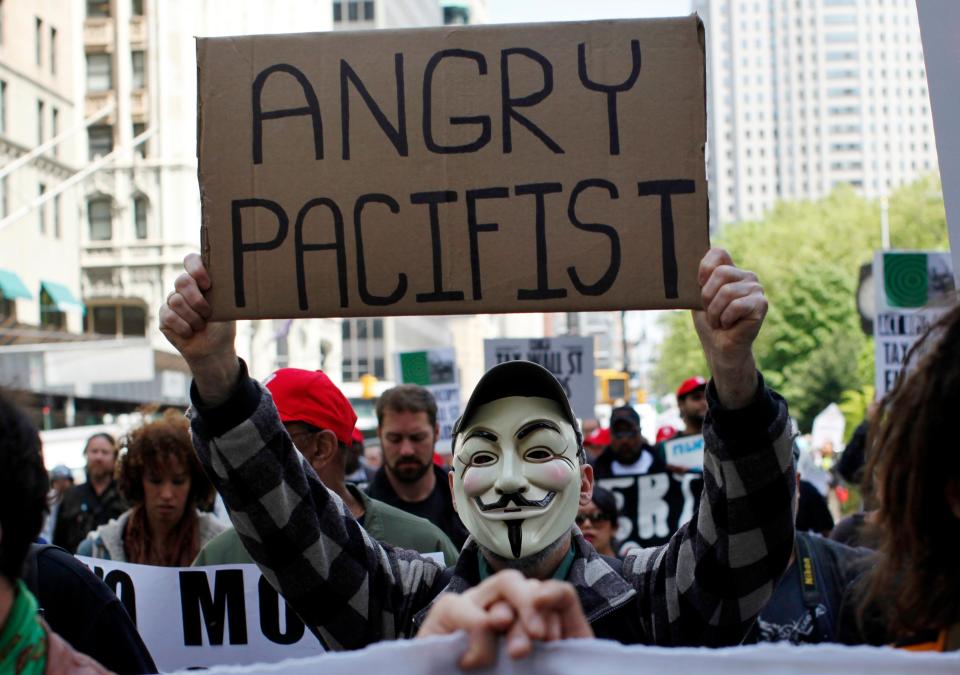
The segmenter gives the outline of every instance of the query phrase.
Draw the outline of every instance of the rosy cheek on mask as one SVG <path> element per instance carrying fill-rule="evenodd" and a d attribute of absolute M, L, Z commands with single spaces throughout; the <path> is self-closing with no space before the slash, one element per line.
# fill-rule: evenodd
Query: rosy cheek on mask
<path fill-rule="evenodd" d="M 561 459 L 556 459 L 543 463 L 528 465 L 525 471 L 528 480 L 539 487 L 553 491 L 560 491 L 568 487 L 571 481 L 572 471 L 569 464 Z"/>
<path fill-rule="evenodd" d="M 473 497 L 482 495 L 492 489 L 497 477 L 496 472 L 490 469 L 479 467 L 471 467 L 466 472 L 463 478 L 463 490 L 468 496 Z"/>

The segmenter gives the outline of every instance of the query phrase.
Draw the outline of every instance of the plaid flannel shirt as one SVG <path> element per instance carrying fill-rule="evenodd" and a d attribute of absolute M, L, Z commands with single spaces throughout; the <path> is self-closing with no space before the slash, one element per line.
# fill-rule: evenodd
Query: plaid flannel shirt
<path fill-rule="evenodd" d="M 436 563 L 416 553 L 380 544 L 363 530 L 337 495 L 327 489 L 295 448 L 280 421 L 269 392 L 247 376 L 245 367 L 229 401 L 215 408 L 204 408 L 194 387 L 190 414 L 197 454 L 227 506 L 235 529 L 265 576 L 308 625 L 312 625 L 332 649 L 356 649 L 381 640 L 412 636 L 430 603 L 444 590 L 459 592 L 477 583 L 477 544 L 469 539 L 452 576 Z M 794 531 L 791 503 L 796 486 L 786 403 L 761 382 L 753 402 L 743 410 L 722 410 L 711 382 L 707 392 L 711 407 L 705 425 L 704 493 L 699 510 L 666 544 L 629 554 L 618 572 L 577 534 L 574 540 L 575 561 L 568 576 L 598 637 L 661 645 L 725 645 L 739 642 L 771 595 L 792 551 Z"/>

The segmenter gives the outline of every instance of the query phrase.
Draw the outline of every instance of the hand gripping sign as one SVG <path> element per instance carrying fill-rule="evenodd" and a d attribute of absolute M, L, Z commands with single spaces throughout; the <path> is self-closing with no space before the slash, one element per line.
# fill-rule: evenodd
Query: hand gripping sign
<path fill-rule="evenodd" d="M 216 319 L 696 307 L 698 300 L 697 265 L 709 246 L 704 150 L 706 132 L 703 30 L 698 18 L 215 38 L 198 39 L 199 97 L 198 146 L 204 264 L 214 280 L 210 298 Z"/>

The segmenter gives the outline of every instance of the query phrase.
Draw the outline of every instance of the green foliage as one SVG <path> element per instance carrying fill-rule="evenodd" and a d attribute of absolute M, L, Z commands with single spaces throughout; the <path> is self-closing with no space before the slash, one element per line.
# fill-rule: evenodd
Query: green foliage
<path fill-rule="evenodd" d="M 873 383 L 872 341 L 861 332 L 855 297 L 860 265 L 870 262 L 874 251 L 880 248 L 880 203 L 862 198 L 844 185 L 820 201 L 780 202 L 764 220 L 729 225 L 715 244 L 727 248 L 739 266 L 757 272 L 771 306 L 755 348 L 758 364 L 768 383 L 786 397 L 803 431 L 809 430 L 814 416 L 831 402 L 848 400 L 851 418 L 856 416 L 854 401 Z M 934 178 L 924 178 L 895 192 L 889 199 L 890 242 L 895 248 L 944 249 L 949 246 L 940 185 Z M 666 338 L 653 377 L 654 390 L 660 394 L 670 391 L 690 372 L 702 372 L 703 357 L 689 317 L 670 314 L 665 319 Z"/>
<path fill-rule="evenodd" d="M 652 373 L 652 390 L 660 395 L 674 392 L 682 380 L 697 374 L 706 376 L 709 371 L 689 312 L 683 311 L 674 311 L 665 314 L 663 319 L 666 338 L 663 344 L 659 359 Z"/>

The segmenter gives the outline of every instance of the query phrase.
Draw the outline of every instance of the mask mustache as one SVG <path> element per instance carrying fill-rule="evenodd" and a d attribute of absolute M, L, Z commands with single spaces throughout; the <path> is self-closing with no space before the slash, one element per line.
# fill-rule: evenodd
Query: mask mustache
<path fill-rule="evenodd" d="M 489 504 L 484 504 L 478 495 L 474 498 L 479 509 L 483 512 L 499 509 L 505 509 L 511 502 L 518 507 L 524 507 L 545 508 L 553 499 L 557 493 L 555 492 L 550 492 L 541 499 L 535 501 L 526 499 L 521 493 L 517 492 L 503 494 L 496 502 Z"/>

